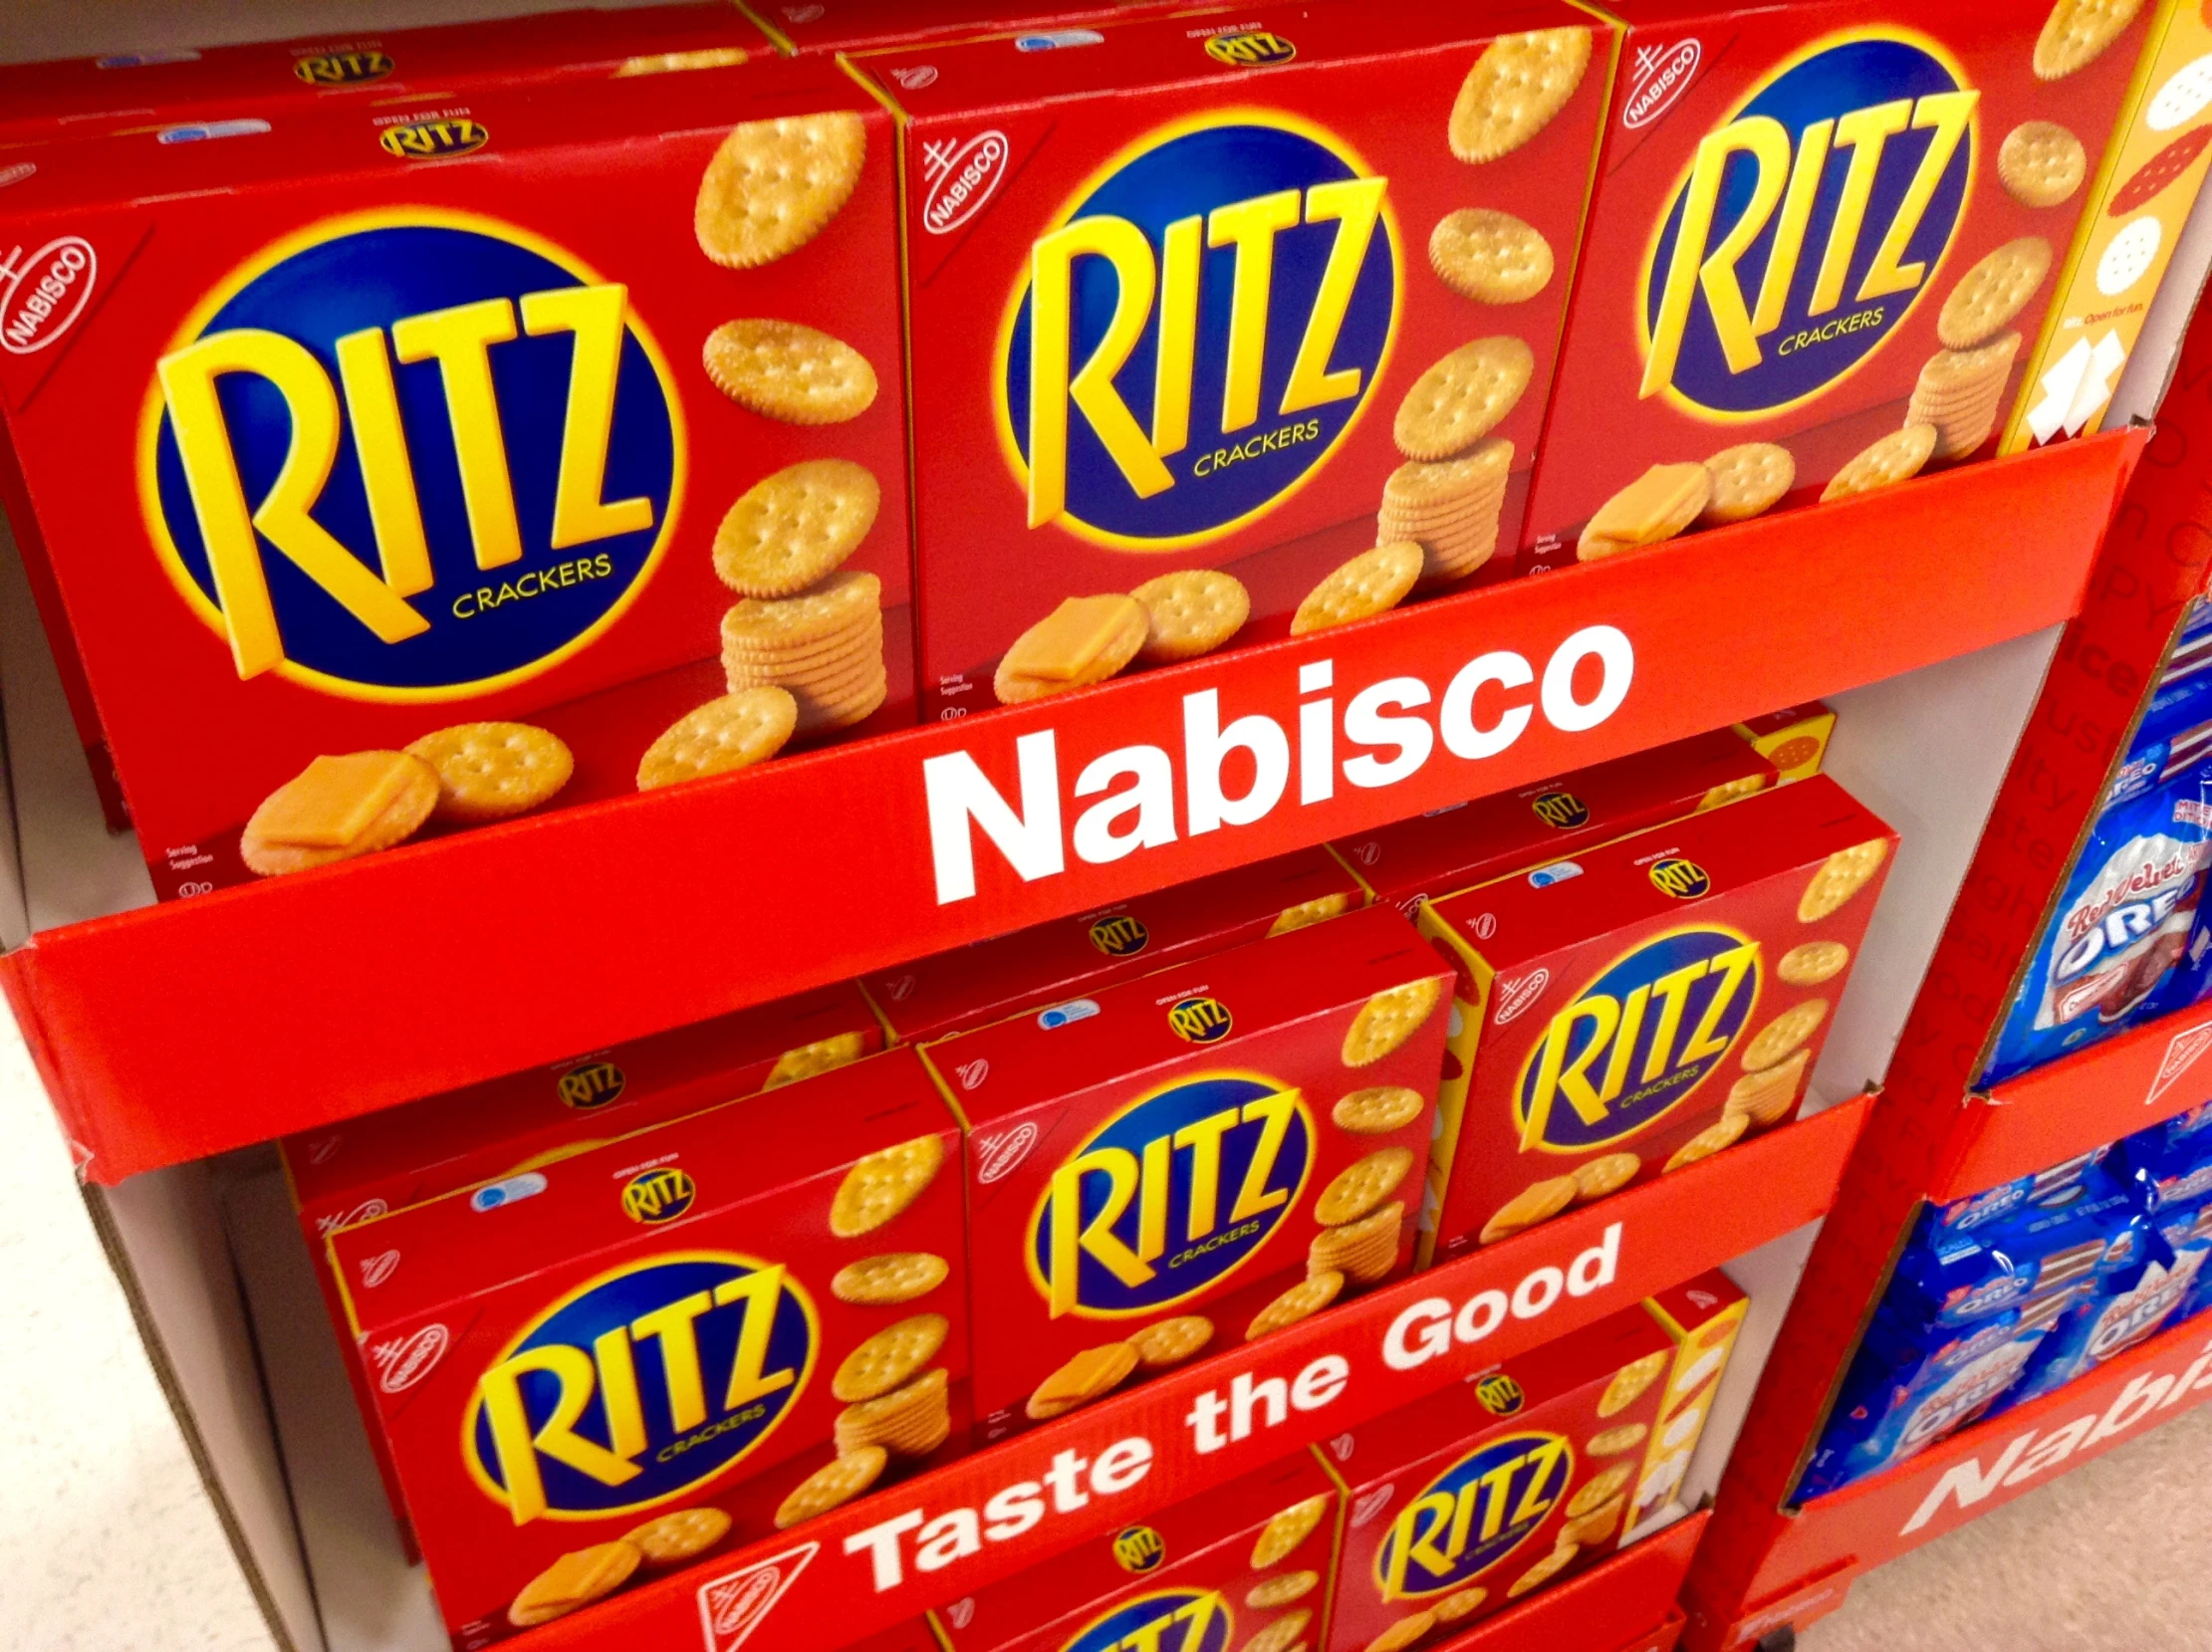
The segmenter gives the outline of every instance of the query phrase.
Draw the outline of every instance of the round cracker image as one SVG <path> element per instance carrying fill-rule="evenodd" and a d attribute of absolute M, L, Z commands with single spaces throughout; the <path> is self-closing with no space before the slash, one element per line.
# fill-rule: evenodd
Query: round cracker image
<path fill-rule="evenodd" d="M 1193 1357 L 1211 1341 L 1215 1330 L 1212 1320 L 1204 1316 L 1192 1314 L 1177 1316 L 1155 1322 L 1127 1338 L 1128 1345 L 1135 1351 L 1140 1364 L 1148 1370 L 1168 1369 Z"/>
<path fill-rule="evenodd" d="M 433 818 L 439 821 L 466 824 L 507 819 L 539 807 L 561 791 L 573 774 L 574 759 L 567 745 L 551 732 L 524 723 L 476 722 L 439 729 L 410 742 L 404 749 L 437 771 L 439 795 Z"/>
<path fill-rule="evenodd" d="M 1446 215 L 1431 232 L 1428 251 L 1432 269 L 1447 286 L 1477 302 L 1501 305 L 1520 303 L 1538 296 L 1549 284 L 1555 271 L 1555 256 L 1548 240 L 1539 229 L 1512 214 L 1488 208 L 1465 208 Z"/>
<path fill-rule="evenodd" d="M 1408 1149 L 1392 1147 L 1370 1154 L 1346 1168 L 1330 1183 L 1317 1200 L 1314 1210 L 1316 1221 L 1333 1228 L 1355 1222 L 1374 1211 L 1397 1188 L 1411 1169 L 1412 1155 Z"/>
<path fill-rule="evenodd" d="M 1138 655 L 1147 664 L 1163 664 L 1199 657 L 1227 643 L 1250 617 L 1250 598 L 1245 587 L 1231 575 L 1211 570 L 1190 570 L 1157 577 L 1136 587 L 1130 594 L 1146 611 L 1147 633 Z"/>
<path fill-rule="evenodd" d="M 1842 973 L 1850 961 L 1850 949 L 1842 942 L 1824 940 L 1804 943 L 1787 951 L 1777 964 L 1776 973 L 1783 982 L 1798 986 L 1820 985 Z"/>
<path fill-rule="evenodd" d="M 1987 342 L 2005 330 L 2041 288 L 2050 273 L 2054 255 L 2051 243 L 2035 235 L 2005 243 L 1972 266 L 1947 296 L 1938 317 L 1937 335 L 1946 350 L 1966 350 Z"/>
<path fill-rule="evenodd" d="M 881 1475 L 889 1457 L 882 1448 L 868 1445 L 839 1457 L 800 1483 L 784 1500 L 773 1519 L 776 1530 L 786 1530 L 853 1500 L 867 1491 Z"/>
<path fill-rule="evenodd" d="M 932 1182 L 945 1159 L 942 1138 L 931 1134 L 877 1151 L 858 1160 L 848 1172 L 833 1201 L 830 1226 L 837 1238 L 856 1238 L 884 1226 L 911 1205 Z"/>
<path fill-rule="evenodd" d="M 1869 882 L 1888 856 L 1888 840 L 1877 837 L 1831 854 L 1807 886 L 1798 906 L 1799 921 L 1806 923 L 1820 922 L 1844 906 Z"/>
<path fill-rule="evenodd" d="M 1272 1567 L 1295 1552 L 1319 1527 L 1333 1501 L 1330 1495 L 1323 1494 L 1284 1509 L 1271 1518 L 1260 1534 L 1251 1556 L 1250 1570 L 1259 1571 Z"/>
<path fill-rule="evenodd" d="M 942 1350 L 949 1332 L 949 1323 L 941 1314 L 917 1314 L 886 1327 L 857 1344 L 840 1365 L 832 1381 L 832 1392 L 839 1401 L 849 1404 L 874 1399 L 903 1385 Z"/>
<path fill-rule="evenodd" d="M 1377 1135 L 1390 1133 L 1413 1122 L 1428 1104 L 1419 1091 L 1402 1086 L 1376 1086 L 1352 1091 L 1340 1098 L 1331 1109 L 1332 1123 L 1350 1133 Z"/>
<path fill-rule="evenodd" d="M 2144 4 L 2144 0 L 2057 0 L 2035 43 L 2032 62 L 2035 74 L 2044 81 L 2057 81 L 2078 72 L 2096 60 L 2124 34 Z"/>
<path fill-rule="evenodd" d="M 1291 622 L 1291 634 L 1301 635 L 1368 617 L 1391 609 L 1411 591 L 1423 571 L 1424 557 L 1418 544 L 1403 543 L 1376 547 L 1346 562 L 1317 585 L 1298 605 Z"/>
<path fill-rule="evenodd" d="M 1739 1112 L 1724 1112 L 1722 1117 L 1699 1132 L 1669 1157 L 1662 1168 L 1662 1174 L 1668 1174 L 1713 1156 L 1739 1141 L 1749 1128 L 1749 1115 Z"/>
<path fill-rule="evenodd" d="M 1457 457 L 1476 445 L 1513 410 L 1530 383 L 1536 359 L 1528 344 L 1517 337 L 1503 336 L 1473 341 L 1438 359 L 1409 386 L 1395 416 L 1393 431 L 1398 450 L 1408 459 L 1435 462 Z"/>
<path fill-rule="evenodd" d="M 1619 1369 L 1608 1383 L 1599 1400 L 1596 1413 L 1601 1418 L 1613 1416 L 1631 1404 L 1656 1381 L 1665 1370 L 1670 1358 L 1670 1351 L 1662 1350 L 1642 1357 Z M 1571 1513 L 1586 1513 L 1593 1503 L 1582 1509 L 1571 1509 Z M 1617 1483 L 1604 1496 L 1609 1497 L 1620 1488 Z M 1625 1483 L 1626 1469 L 1620 1475 L 1620 1485 Z"/>
<path fill-rule="evenodd" d="M 1500 37 L 1485 47 L 1455 96 L 1447 126 L 1448 147 L 1459 160 L 1476 165 L 1497 159 L 1527 144 L 1566 107 L 1581 84 L 1592 58 L 1593 36 L 1588 28 L 1561 28 Z"/>
<path fill-rule="evenodd" d="M 1484 1245 L 1499 1242 L 1559 1215 L 1575 1203 L 1581 1192 L 1575 1176 L 1567 1175 L 1538 1182 L 1523 1190 L 1492 1216 L 1481 1230 L 1479 1242 Z"/>
<path fill-rule="evenodd" d="M 636 778 L 639 792 L 750 767 L 776 755 L 797 728 L 798 704 L 791 694 L 780 687 L 763 686 L 735 691 L 687 713 L 654 741 L 640 760 Z"/>
<path fill-rule="evenodd" d="M 753 268 L 783 258 L 811 241 L 840 211 L 858 186 L 865 162 L 866 126 L 859 114 L 836 112 L 747 122 L 734 127 L 721 142 L 702 176 L 695 203 L 694 227 L 697 244 L 711 261 L 732 268 Z"/>
<path fill-rule="evenodd" d="M 858 350 L 833 336 L 798 323 L 768 318 L 743 318 L 722 324 L 710 334 L 702 350 L 703 366 L 716 386 L 737 403 L 767 417 L 794 424 L 817 425 L 848 421 L 869 408 L 879 388 L 873 367 Z"/>
<path fill-rule="evenodd" d="M 1442 996 L 1442 984 L 1434 978 L 1412 982 L 1374 995 L 1354 1016 L 1345 1036 L 1342 1051 L 1343 1064 L 1352 1067 L 1371 1066 L 1402 1046 L 1425 1023 Z"/>
<path fill-rule="evenodd" d="M 1800 1048 L 1824 1022 L 1829 1006 L 1825 999 L 1814 998 L 1797 1004 L 1779 1014 L 1758 1031 L 1746 1047 L 1741 1058 L 1744 1070 L 1756 1072 L 1775 1065 Z"/>

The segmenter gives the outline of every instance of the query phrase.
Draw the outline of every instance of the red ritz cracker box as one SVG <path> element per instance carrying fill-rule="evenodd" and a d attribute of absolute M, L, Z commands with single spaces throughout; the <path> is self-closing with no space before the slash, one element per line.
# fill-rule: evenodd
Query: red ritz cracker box
<path fill-rule="evenodd" d="M 935 0 L 806 0 L 797 4 L 758 0 L 740 7 L 782 51 L 797 55 L 863 51 L 941 39 L 1152 16 L 1183 15 L 1221 9 L 1225 0 L 1120 0 L 1116 3 L 1076 3 L 1057 6 L 966 0 L 935 4 Z M 1067 30 L 1032 36 L 1029 51 L 1054 50 L 1093 43 L 1083 33 Z"/>
<path fill-rule="evenodd" d="M 1773 766 L 1728 730 L 1685 739 L 1573 773 L 1395 823 L 1333 846 L 1381 902 L 1414 917 L 1422 900 L 1442 896 L 1667 821 L 1731 803 L 1779 784 Z"/>
<path fill-rule="evenodd" d="M 517 718 L 552 731 L 574 756 L 563 804 L 616 795 L 691 772 L 645 755 L 679 717 L 768 671 L 795 686 L 798 738 L 822 738 L 889 684 L 860 731 L 909 723 L 905 481 L 892 131 L 877 102 L 833 66 L 764 59 L 740 68 L 492 93 L 434 110 L 317 111 L 249 136 L 164 146 L 151 136 L 53 143 L 5 197 L 0 233 L 24 277 L 69 266 L 60 303 L 33 318 L 17 284 L 0 308 L 0 390 L 14 462 L 0 482 L 29 561 L 48 575 L 48 627 L 74 637 L 159 893 L 167 898 L 245 879 L 239 832 L 261 804 L 321 756 L 399 748 L 442 728 Z M 319 862 L 387 843 L 421 818 L 415 765 L 392 763 L 358 818 L 269 821 L 288 836 L 262 846 L 264 868 Z M 849 399 L 829 409 L 781 400 L 776 363 L 784 348 L 835 366 Z M 760 640 L 759 605 L 731 612 L 734 587 L 798 592 L 806 657 Z M 742 215 L 770 202 L 786 149 L 814 156 L 811 189 L 764 233 Z M 804 674 L 829 652 L 845 674 L 832 683 Z"/>
<path fill-rule="evenodd" d="M 122 52 L 94 58 L 0 66 L 0 144 L 195 118 L 210 121 L 209 134 L 238 126 L 239 118 L 296 111 L 303 105 L 418 96 L 440 98 L 503 86 L 539 85 L 571 79 L 591 80 L 738 63 L 773 46 L 741 12 L 716 0 L 618 9 L 580 8 L 527 17 L 196 48 Z"/>
<path fill-rule="evenodd" d="M 1351 1431 L 1340 1459 L 1352 1475 L 1328 1652 L 1439 1642 L 1540 1588 L 1590 1566 L 1642 1534 L 1634 1528 L 1663 1506 L 1693 1450 L 1748 1300 L 1716 1271 Z M 1413 1330 L 1406 1345 L 1418 1356 L 1422 1332 Z"/>
<path fill-rule="evenodd" d="M 901 113 L 914 397 L 933 414 L 916 425 L 917 568 L 924 716 L 949 716 L 1102 680 L 1119 670 L 1285 633 L 1310 592 L 1309 627 L 1388 606 L 1424 578 L 1432 588 L 1505 576 L 1551 377 L 1611 55 L 1610 29 L 1553 0 L 1471 7 L 1261 6 L 1224 23 L 1188 18 L 1100 26 L 1094 46 L 1032 53 L 1010 36 L 857 58 Z M 1347 607 L 1315 590 L 1334 569 L 1376 545 L 1385 537 L 1426 547 L 1419 569 L 1401 555 Z"/>
<path fill-rule="evenodd" d="M 1139 1522 L 979 1590 L 959 1606 L 930 1614 L 944 1652 L 1229 1652 L 1265 1635 L 1262 1645 L 1284 1649 L 1318 1642 L 1326 1625 L 1342 1519 L 1341 1483 L 1312 1448 L 1143 1517 Z"/>
<path fill-rule="evenodd" d="M 918 1463 L 956 1456 L 967 1444 L 967 1290 L 957 1128 L 916 1055 L 900 1050 L 612 1142 L 516 1178 L 340 1231 L 328 1245 L 434 1589 L 456 1649 L 478 1647 L 601 1599 L 626 1584 L 798 1524 Z"/>
<path fill-rule="evenodd" d="M 476 1184 L 521 1176 L 610 1139 L 829 1069 L 881 1048 L 882 1032 L 857 983 L 839 983 L 690 1026 L 285 1138 L 279 1146 L 305 1239 L 319 1258 L 329 1234 Z M 395 1514 L 403 1523 L 404 1509 L 380 1433 L 371 1422 L 369 1433 Z M 375 1415 L 369 1387 L 353 1344 L 346 1343 L 347 1362 L 365 1418 Z M 317 1270 L 335 1322 L 345 1322 L 335 1275 L 325 1267 Z"/>
<path fill-rule="evenodd" d="M 2068 279 L 2053 305 L 2035 371 L 2006 431 L 2001 451 L 2010 452 L 2099 429 L 2118 378 L 2139 338 L 2207 174 L 2207 151 L 2212 148 L 2212 83 L 2204 64 L 2212 54 L 2212 21 L 2200 4 L 2166 0 L 2149 9 L 2139 69 L 2117 136 L 2093 183 Z M 2109 23 L 2090 14 L 2090 28 Z"/>
<path fill-rule="evenodd" d="M 864 978 L 865 990 L 896 1038 L 918 1042 L 977 1028 L 1002 1018 L 1045 1007 L 1191 959 L 1325 920 L 1367 904 L 1360 883 L 1326 848 L 1316 846 L 1176 885 L 1106 907 L 958 948 Z"/>
<path fill-rule="evenodd" d="M 1735 732 L 1780 771 L 1780 785 L 1821 774 L 1837 720 L 1835 711 L 1824 702 L 1816 701 L 1779 710 L 1733 726 Z"/>
<path fill-rule="evenodd" d="M 1517 1234 L 1566 1210 L 1686 1165 L 1794 1116 L 1878 896 L 1895 833 L 1825 775 L 1657 828 L 1425 906 L 1420 924 L 1459 964 L 1454 1026 L 1440 1098 L 1435 1259 Z"/>
<path fill-rule="evenodd" d="M 929 1047 L 925 1056 L 967 1122 L 974 1299 L 988 1306 L 975 1345 L 975 1411 L 983 1440 L 1065 1413 L 1215 1346 L 1253 1339 L 1408 1267 L 1443 1041 L 1448 970 L 1397 913 L 1372 908 L 1120 985 L 1085 1002 L 1085 1014 L 1014 1019 Z"/>
<path fill-rule="evenodd" d="M 1602 251 L 1581 268 L 1527 523 L 1528 569 L 1564 566 L 1792 503 L 1893 483 L 1923 467 L 1991 453 L 2021 388 L 2033 381 L 2037 340 L 2089 201 L 2080 180 L 2094 173 L 2113 133 L 2145 38 L 2129 7 L 2108 8 L 2070 33 L 2077 4 L 1990 5 L 1984 0 L 1843 0 L 1742 9 L 1688 0 L 1607 0 L 1625 31 L 1591 214 L 1589 245 Z"/>

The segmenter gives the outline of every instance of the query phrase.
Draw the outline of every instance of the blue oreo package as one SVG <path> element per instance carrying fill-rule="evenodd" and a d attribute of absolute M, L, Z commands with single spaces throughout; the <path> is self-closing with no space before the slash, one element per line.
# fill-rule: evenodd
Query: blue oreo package
<path fill-rule="evenodd" d="M 1990 1086 L 2212 992 L 2212 931 L 2198 926 L 2199 899 L 2212 853 L 2212 604 L 2194 603 L 2160 673 L 2160 678 L 2023 976 L 1979 1082 Z"/>
<path fill-rule="evenodd" d="M 1967 1330 L 1928 1333 L 1925 1328 L 1902 1324 L 1878 1308 L 1846 1378 L 1835 1413 L 1799 1485 L 1799 1502 L 1823 1495 L 1904 1461 L 1987 1413 L 2020 1379 L 2072 1293 L 2062 1292 L 2031 1307 L 2007 1307 Z"/>
<path fill-rule="evenodd" d="M 2069 1309 L 2033 1357 L 2029 1370 L 1995 1410 L 2006 1410 L 2062 1387 L 2149 1338 L 2172 1320 L 2194 1290 L 2208 1251 L 2212 1251 L 2212 1235 L 2199 1234 L 2193 1213 L 2183 1218 L 2170 1238 L 2157 1216 L 2141 1216 L 2111 1241 L 2094 1282 Z"/>

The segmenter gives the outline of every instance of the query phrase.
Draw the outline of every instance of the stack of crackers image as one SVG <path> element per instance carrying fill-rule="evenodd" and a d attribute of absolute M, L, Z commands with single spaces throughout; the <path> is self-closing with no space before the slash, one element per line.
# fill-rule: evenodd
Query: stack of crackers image
<path fill-rule="evenodd" d="M 648 750 L 637 772 L 640 791 L 745 767 L 776 755 L 789 739 L 831 734 L 866 719 L 887 697 L 878 577 L 838 572 L 875 526 L 882 490 L 867 467 L 842 457 L 801 460 L 755 483 L 730 506 L 713 538 L 715 574 L 741 598 L 724 617 L 720 636 L 729 694 L 689 713 Z M 866 125 L 853 114 L 831 113 L 740 124 L 723 140 L 700 183 L 693 225 L 700 250 L 715 264 L 741 272 L 775 262 L 812 240 L 849 199 L 860 180 L 866 153 Z M 740 318 L 716 328 L 702 346 L 704 372 L 730 400 L 765 418 L 795 425 L 826 426 L 853 420 L 875 403 L 876 370 L 860 351 L 825 332 L 778 318 Z"/>

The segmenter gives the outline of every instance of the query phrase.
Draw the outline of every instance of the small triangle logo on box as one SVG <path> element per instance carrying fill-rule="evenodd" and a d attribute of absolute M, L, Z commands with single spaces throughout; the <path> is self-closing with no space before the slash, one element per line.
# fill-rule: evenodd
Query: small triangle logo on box
<path fill-rule="evenodd" d="M 706 1652 L 735 1652 L 774 1608 L 819 1551 L 821 1543 L 810 1541 L 704 1583 L 698 1593 Z"/>
<path fill-rule="evenodd" d="M 2145 1099 L 2144 1105 L 2149 1105 L 2193 1066 L 2212 1045 L 2212 1021 L 2176 1033 L 2171 1039 Z"/>

